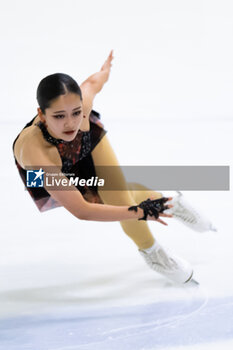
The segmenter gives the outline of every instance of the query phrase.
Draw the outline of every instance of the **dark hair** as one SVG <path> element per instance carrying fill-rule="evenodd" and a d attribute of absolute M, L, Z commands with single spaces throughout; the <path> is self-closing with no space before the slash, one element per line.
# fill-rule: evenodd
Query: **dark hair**
<path fill-rule="evenodd" d="M 45 109 L 50 107 L 51 101 L 55 99 L 61 95 L 65 95 L 68 91 L 76 94 L 80 96 L 82 101 L 82 95 L 80 87 L 74 79 L 68 75 L 63 73 L 56 73 L 46 77 L 42 79 L 38 86 L 37 91 L 37 99 L 39 106 L 41 109 L 42 113 L 45 113 Z"/>

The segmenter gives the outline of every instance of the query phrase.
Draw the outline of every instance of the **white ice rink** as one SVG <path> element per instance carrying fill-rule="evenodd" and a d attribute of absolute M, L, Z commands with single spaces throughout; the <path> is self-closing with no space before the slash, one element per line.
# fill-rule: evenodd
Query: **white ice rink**
<path fill-rule="evenodd" d="M 1 136 L 5 150 L 1 154 L 1 163 L 7 171 L 1 171 L 1 185 L 2 208 L 0 254 L 1 258 L 0 275 L 1 284 L 0 295 L 0 349 L 21 350 L 116 349 L 132 350 L 175 349 L 200 350 L 219 349 L 233 349 L 233 292 L 232 269 L 233 264 L 232 245 L 232 191 L 213 191 L 185 192 L 186 198 L 207 214 L 218 229 L 217 233 L 195 233 L 173 219 L 169 219 L 169 226 L 165 227 L 153 221 L 149 224 L 156 238 L 162 243 L 192 263 L 195 271 L 195 278 L 201 283 L 199 288 L 177 286 L 149 269 L 138 253 L 136 247 L 124 233 L 117 222 L 91 222 L 79 221 L 61 208 L 40 214 L 23 186 L 11 155 L 11 144 L 22 124 L 2 123 Z M 151 122 L 146 133 L 142 133 L 140 121 L 125 122 L 124 128 L 116 121 L 109 122 L 106 116 L 101 116 L 121 165 L 232 165 L 232 122 Z M 131 145 L 137 145 L 137 153 L 129 145 L 129 139 Z M 155 151 L 159 144 L 163 152 Z M 143 154 L 145 148 L 150 149 L 147 155 Z"/>

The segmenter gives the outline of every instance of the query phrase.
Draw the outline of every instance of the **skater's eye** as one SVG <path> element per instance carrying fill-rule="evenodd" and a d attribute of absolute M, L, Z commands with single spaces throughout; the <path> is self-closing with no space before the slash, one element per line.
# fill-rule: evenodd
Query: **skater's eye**
<path fill-rule="evenodd" d="M 56 119 L 63 119 L 64 117 L 64 115 L 54 115 L 53 117 Z"/>
<path fill-rule="evenodd" d="M 75 117 L 80 115 L 81 113 L 81 111 L 77 111 L 73 113 L 73 117 L 74 115 Z"/>

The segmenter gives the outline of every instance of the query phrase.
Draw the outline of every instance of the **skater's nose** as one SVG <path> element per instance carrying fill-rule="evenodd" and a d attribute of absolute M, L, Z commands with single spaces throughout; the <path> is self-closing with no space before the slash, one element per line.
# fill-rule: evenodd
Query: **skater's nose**
<path fill-rule="evenodd" d="M 71 118 L 73 117 L 68 115 L 65 119 L 64 123 L 64 127 L 67 129 L 72 129 L 72 128 L 74 125 L 74 118 Z"/>

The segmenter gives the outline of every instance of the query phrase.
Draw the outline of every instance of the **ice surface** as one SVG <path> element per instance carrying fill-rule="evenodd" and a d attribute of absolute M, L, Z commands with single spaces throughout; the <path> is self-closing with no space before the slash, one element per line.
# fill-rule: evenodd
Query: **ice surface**
<path fill-rule="evenodd" d="M 81 349 L 116 349 L 129 350 L 177 349 L 204 350 L 233 348 L 233 292 L 232 269 L 233 264 L 232 245 L 232 191 L 220 192 L 185 192 L 185 197 L 203 211 L 219 229 L 217 233 L 208 232 L 204 234 L 194 232 L 173 219 L 168 219 L 168 228 L 153 222 L 148 223 L 158 241 L 192 263 L 195 271 L 195 278 L 201 283 L 199 288 L 177 286 L 148 269 L 138 253 L 136 247 L 124 233 L 118 223 L 79 221 L 61 208 L 40 214 L 22 184 L 13 161 L 11 146 L 13 139 L 23 125 L 4 122 L 1 129 L 2 152 L 1 157 L 2 170 L 0 175 L 2 196 L 0 250 L 0 348 L 9 350 L 22 349 L 50 350 Z M 140 122 L 132 122 L 125 120 L 124 128 L 116 122 L 107 123 L 108 134 L 121 164 L 182 165 L 232 165 L 232 122 L 184 122 L 168 124 L 164 122 L 151 123 L 146 134 L 142 133 Z M 129 142 L 138 145 L 136 153 L 128 146 Z M 153 151 L 160 144 L 161 152 Z M 145 143 L 150 151 L 145 155 Z M 119 144 L 119 132 L 122 138 Z M 158 130 L 154 138 L 154 130 Z"/>
<path fill-rule="evenodd" d="M 32 349 L 35 344 L 37 349 L 112 349 L 116 350 L 121 349 L 161 349 L 172 346 L 200 344 L 217 341 L 232 340 L 233 320 L 232 308 L 233 304 L 233 297 L 209 300 L 205 298 L 166 302 L 159 302 L 151 304 L 113 308 L 108 309 L 82 312 L 76 307 L 62 313 L 58 312 L 41 316 L 27 316 L 10 319 L 3 321 L 0 328 L 2 343 L 2 349 L 6 348 L 10 350 L 17 349 Z M 14 328 L 14 335 L 11 333 Z"/>

